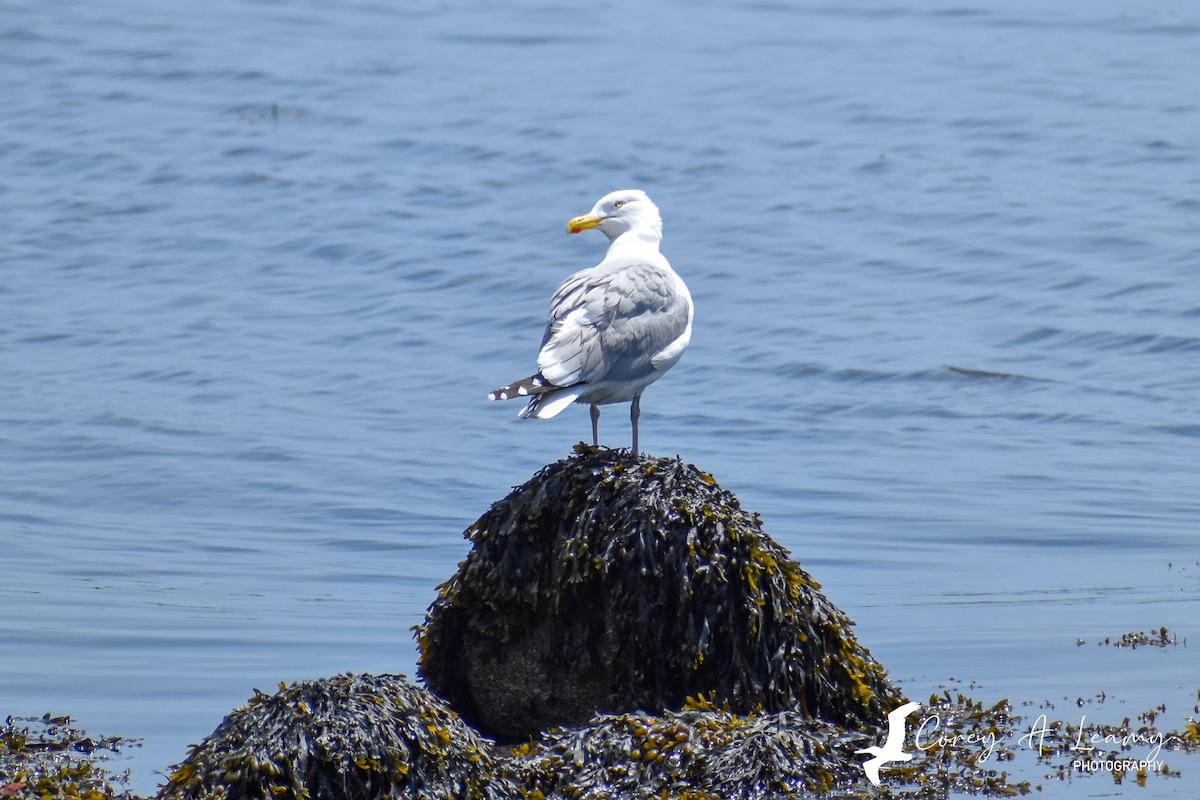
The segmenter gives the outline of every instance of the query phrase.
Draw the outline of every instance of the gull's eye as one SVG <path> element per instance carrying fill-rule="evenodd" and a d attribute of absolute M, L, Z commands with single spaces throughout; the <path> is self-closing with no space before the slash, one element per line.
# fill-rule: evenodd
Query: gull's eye
<path fill-rule="evenodd" d="M 614 208 L 618 208 L 622 207 L 625 203 L 625 201 L 623 200 L 618 200 L 614 202 Z"/>

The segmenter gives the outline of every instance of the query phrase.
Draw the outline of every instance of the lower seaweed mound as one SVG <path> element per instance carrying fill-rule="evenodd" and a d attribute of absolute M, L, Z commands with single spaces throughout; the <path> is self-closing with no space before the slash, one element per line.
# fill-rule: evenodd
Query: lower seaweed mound
<path fill-rule="evenodd" d="M 583 728 L 553 729 L 537 741 L 517 746 L 503 768 L 525 789 L 527 797 L 561 798 L 580 797 L 596 800 L 650 800 L 664 796 L 681 800 L 759 800 L 807 797 L 840 789 L 845 797 L 856 797 L 850 790 L 862 783 L 861 757 L 854 751 L 875 743 L 875 738 L 861 732 L 847 732 L 828 723 L 810 721 L 793 711 L 740 716 L 713 708 L 691 708 L 654 717 L 643 712 L 599 717 Z"/>
<path fill-rule="evenodd" d="M 934 800 L 971 794 L 1005 799 L 1031 793 L 1029 782 L 1012 779 L 1004 767 L 1018 754 L 1005 743 L 1014 742 L 1019 716 L 1013 716 L 1006 700 L 988 708 L 963 696 L 952 699 L 948 695 L 931 697 L 921 713 L 942 721 L 947 738 L 941 745 L 907 750 L 913 760 L 888 764 L 883 790 L 873 788 L 864 775 L 862 748 L 878 743 L 881 732 L 847 731 L 828 723 L 810 720 L 793 711 L 736 715 L 698 699 L 683 710 L 655 716 L 640 712 L 596 717 L 586 727 L 548 730 L 541 738 L 513 748 L 509 757 L 498 764 L 522 789 L 520 796 L 529 800 L 779 800 L 815 797 L 860 800 L 883 797 Z M 991 754 L 975 743 L 990 738 L 999 743 Z"/>
<path fill-rule="evenodd" d="M 231 712 L 211 735 L 192 749 L 159 793 L 160 800 L 199 800 L 206 798 L 261 800 L 377 800 L 381 798 L 469 798 L 477 800 L 512 797 L 515 789 L 503 779 L 494 777 L 490 742 L 478 735 L 438 699 L 400 676 L 347 674 L 325 679 L 297 682 L 273 695 L 258 692 L 248 703 Z"/>
<path fill-rule="evenodd" d="M 579 445 L 574 456 L 548 466 L 496 504 L 465 532 L 474 546 L 456 574 L 443 585 L 418 633 L 421 678 L 478 729 L 503 741 L 518 741 L 555 725 L 583 725 L 598 711 L 616 713 L 683 708 L 689 697 L 705 696 L 736 713 L 789 711 L 851 729 L 872 728 L 903 700 L 880 666 L 851 634 L 852 621 L 819 592 L 819 585 L 763 531 L 758 515 L 749 513 L 710 476 L 680 461 Z"/>

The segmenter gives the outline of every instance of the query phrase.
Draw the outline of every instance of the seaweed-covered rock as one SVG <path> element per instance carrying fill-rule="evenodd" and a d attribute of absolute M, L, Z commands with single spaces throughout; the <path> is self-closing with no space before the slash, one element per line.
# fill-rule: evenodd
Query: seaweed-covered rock
<path fill-rule="evenodd" d="M 784 800 L 788 798 L 836 797 L 842 800 L 868 800 L 882 796 L 929 800 L 971 794 L 1008 798 L 1030 793 L 1030 783 L 1014 778 L 1002 767 L 1018 755 L 1011 749 L 1021 717 L 1013 716 L 1006 700 L 988 708 L 960 695 L 956 700 L 934 696 L 921 712 L 944 723 L 938 731 L 958 735 L 942 745 L 917 748 L 909 737 L 907 751 L 913 760 L 887 764 L 883 794 L 869 783 L 863 768 L 862 748 L 879 743 L 886 732 L 847 731 L 829 723 L 810 720 L 794 711 L 765 712 L 737 715 L 695 697 L 684 710 L 651 715 L 644 712 L 599 716 L 583 727 L 547 731 L 540 739 L 517 746 L 499 767 L 523 789 L 522 797 L 550 800 L 658 800 L 664 796 L 681 800 Z M 997 743 L 993 753 L 976 743 L 989 740 Z"/>
<path fill-rule="evenodd" d="M 870 727 L 903 701 L 882 668 L 852 636 L 852 621 L 819 593 L 819 585 L 763 531 L 758 515 L 748 513 L 708 475 L 682 461 L 579 446 L 576 456 L 551 464 L 495 505 L 465 532 L 474 546 L 455 576 L 443 584 L 418 635 L 421 677 L 476 727 L 502 741 L 517 741 L 555 725 L 580 725 L 599 712 L 681 709 L 687 696 L 711 695 L 738 713 L 790 710 L 849 728 Z"/>
<path fill-rule="evenodd" d="M 494 777 L 490 742 L 477 734 L 440 700 L 399 676 L 346 675 L 294 683 L 272 695 L 259 692 L 245 705 L 234 710 L 202 744 L 195 745 L 159 793 L 160 800 L 199 800 L 206 798 L 244 800 L 376 800 L 380 798 L 508 798 L 515 792 L 511 784 Z"/>
<path fill-rule="evenodd" d="M 692 708 L 656 716 L 642 712 L 598 717 L 582 728 L 550 730 L 541 740 L 518 746 L 502 768 L 529 793 L 540 792 L 546 798 L 585 797 L 594 800 L 676 797 L 692 800 L 764 800 L 768 798 L 808 797 L 858 783 L 863 776 L 855 750 L 874 743 L 874 738 L 860 732 L 847 732 L 831 724 L 808 720 L 795 711 L 738 715 L 718 710 Z"/>

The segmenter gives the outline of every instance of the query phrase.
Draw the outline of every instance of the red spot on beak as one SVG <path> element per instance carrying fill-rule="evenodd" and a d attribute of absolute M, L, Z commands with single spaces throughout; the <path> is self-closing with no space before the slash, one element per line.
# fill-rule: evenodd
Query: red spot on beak
<path fill-rule="evenodd" d="M 576 226 L 571 229 L 572 234 L 573 233 L 578 233 L 582 231 L 582 227 Z"/>

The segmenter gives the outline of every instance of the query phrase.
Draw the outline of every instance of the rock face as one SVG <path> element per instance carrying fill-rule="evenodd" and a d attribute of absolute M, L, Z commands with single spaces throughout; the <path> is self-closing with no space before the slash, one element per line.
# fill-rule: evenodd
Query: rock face
<path fill-rule="evenodd" d="M 459 798 L 475 800 L 513 797 L 517 790 L 509 781 L 494 776 L 490 742 L 477 734 L 438 698 L 398 676 L 347 675 L 295 683 L 273 695 L 259 693 L 228 715 L 214 733 L 193 748 L 159 792 L 160 800 L 199 800 L 209 798 L 257 800 L 378 800 L 382 798 Z"/>
<path fill-rule="evenodd" d="M 819 593 L 819 585 L 762 530 L 761 522 L 708 475 L 679 461 L 580 446 L 574 456 L 546 467 L 492 508 L 466 531 L 474 546 L 455 576 L 443 585 L 418 635 L 421 677 L 471 724 L 502 741 L 519 741 L 550 727 L 583 724 L 597 711 L 612 713 L 683 708 L 689 696 L 738 712 L 787 710 L 852 729 L 872 727 L 903 700 L 882 668 L 851 634 L 852 621 Z"/>

